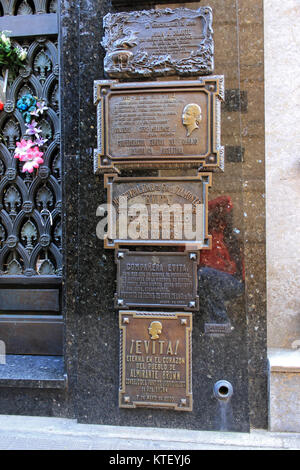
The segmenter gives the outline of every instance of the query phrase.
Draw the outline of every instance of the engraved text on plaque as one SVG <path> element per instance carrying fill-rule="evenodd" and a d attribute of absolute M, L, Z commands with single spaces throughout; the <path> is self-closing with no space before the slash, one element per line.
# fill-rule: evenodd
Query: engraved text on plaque
<path fill-rule="evenodd" d="M 208 169 L 219 168 L 224 169 L 224 150 L 220 142 L 220 130 L 221 102 L 224 96 L 224 81 L 222 76 L 212 76 L 189 81 L 171 82 L 143 82 L 121 83 L 110 80 L 95 82 L 95 103 L 97 107 L 97 124 L 98 140 L 94 160 L 94 172 L 109 172 L 121 169 L 132 168 L 173 168 L 190 167 L 195 168 L 204 167 Z"/>
<path fill-rule="evenodd" d="M 214 48 L 212 36 L 212 11 L 210 7 L 202 7 L 196 10 L 186 8 L 149 10 L 109 14 L 104 17 L 105 34 L 102 44 L 106 51 L 104 62 L 105 71 L 111 78 L 129 78 L 133 77 L 146 78 L 153 78 L 157 76 L 179 75 L 184 76 L 195 75 L 208 75 L 213 72 L 214 62 Z"/>
<path fill-rule="evenodd" d="M 119 250 L 116 254 L 116 260 L 118 269 L 117 276 L 117 293 L 115 297 L 115 302 L 116 308 L 137 308 L 135 307 L 150 308 L 161 307 L 168 308 L 182 308 L 193 311 L 199 309 L 199 298 L 197 294 L 197 265 L 199 261 L 199 255 L 196 251 L 192 252 L 143 252 L 137 251 Z"/>
<path fill-rule="evenodd" d="M 191 362 L 191 347 L 192 313 L 160 313 L 129 311 L 121 311 L 119 316 L 120 326 L 120 381 L 119 406 L 123 408 L 149 407 L 156 408 L 167 408 L 179 411 L 192 411 Z"/>
<path fill-rule="evenodd" d="M 185 246 L 187 250 L 210 249 L 211 238 L 207 231 L 208 223 L 208 189 L 211 185 L 212 177 L 211 173 L 200 172 L 197 176 L 173 177 L 120 177 L 114 174 L 105 174 L 104 183 L 107 193 L 108 212 L 107 221 L 108 232 L 104 236 L 104 248 L 115 248 L 122 245 L 135 246 L 149 245 L 156 246 Z"/>

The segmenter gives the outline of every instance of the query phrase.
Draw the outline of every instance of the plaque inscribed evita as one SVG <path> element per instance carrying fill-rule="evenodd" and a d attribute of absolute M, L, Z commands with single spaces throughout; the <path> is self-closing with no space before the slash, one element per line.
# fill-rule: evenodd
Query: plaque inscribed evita
<path fill-rule="evenodd" d="M 98 223 L 97 234 L 100 227 L 107 227 L 107 231 L 103 236 L 105 248 L 117 248 L 121 246 L 173 246 L 184 247 L 188 250 L 211 249 L 211 237 L 208 233 L 208 189 L 211 185 L 212 173 L 199 172 L 197 176 L 173 177 L 120 177 L 115 174 L 104 174 L 104 186 L 107 190 L 107 216 Z"/>
<path fill-rule="evenodd" d="M 132 82 L 122 83 L 110 80 L 94 82 L 95 100 L 97 107 L 97 149 L 94 155 L 94 173 L 117 171 L 123 169 L 150 168 L 180 168 L 184 167 L 197 168 L 201 167 L 210 170 L 216 168 L 224 169 L 224 149 L 220 141 L 221 102 L 224 98 L 224 76 L 219 76 L 201 77 L 197 80 L 165 82 Z"/>
<path fill-rule="evenodd" d="M 104 17 L 103 22 L 105 33 L 102 44 L 107 53 L 104 59 L 104 69 L 108 76 L 114 78 L 152 78 L 172 75 L 187 76 L 208 75 L 212 73 L 214 68 L 214 51 L 212 21 L 212 11 L 210 7 L 201 7 L 196 10 L 186 8 L 166 9 L 157 9 L 109 14 Z"/>
<path fill-rule="evenodd" d="M 171 309 L 182 308 L 188 311 L 194 311 L 199 309 L 199 297 L 197 294 L 197 268 L 199 261 L 199 252 L 147 252 L 137 251 L 119 250 L 116 252 L 117 274 L 117 292 L 115 296 L 115 304 L 116 308 L 173 308 Z"/>
<path fill-rule="evenodd" d="M 179 312 L 173 313 L 160 313 L 129 311 L 121 311 L 119 315 L 120 337 L 120 378 L 119 407 L 124 408 L 149 407 L 154 408 L 167 408 L 179 411 L 192 411 L 192 386 L 191 367 L 192 349 L 191 345 L 192 323 L 192 314 Z"/>

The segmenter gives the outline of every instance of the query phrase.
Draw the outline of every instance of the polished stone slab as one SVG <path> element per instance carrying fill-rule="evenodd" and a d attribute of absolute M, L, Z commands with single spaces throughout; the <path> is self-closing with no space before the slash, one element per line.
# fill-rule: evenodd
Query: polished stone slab
<path fill-rule="evenodd" d="M 67 382 L 67 377 L 64 370 L 64 361 L 63 357 L 55 356 L 27 356 L 7 355 L 5 358 L 5 363 L 0 363 L 0 387 L 29 388 L 45 388 L 62 389 L 66 388 Z"/>

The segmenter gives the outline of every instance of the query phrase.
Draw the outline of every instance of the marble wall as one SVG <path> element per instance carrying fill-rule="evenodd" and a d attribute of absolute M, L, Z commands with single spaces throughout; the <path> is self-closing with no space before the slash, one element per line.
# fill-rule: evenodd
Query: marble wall
<path fill-rule="evenodd" d="M 234 431 L 248 431 L 250 427 L 263 428 L 267 427 L 267 378 L 265 268 L 264 98 L 263 13 L 263 0 L 208 0 L 204 2 L 214 10 L 215 74 L 225 74 L 226 101 L 222 108 L 222 143 L 226 149 L 226 168 L 224 173 L 215 173 L 209 199 L 230 200 L 227 209 L 219 207 L 211 221 L 211 226 L 222 235 L 223 251 L 228 253 L 230 269 L 215 273 L 207 290 L 200 288 L 201 309 L 193 315 L 193 382 L 194 408 L 192 413 L 181 413 L 169 410 L 149 409 L 125 410 L 118 407 L 119 369 L 119 339 L 118 316 L 113 304 L 116 274 L 113 251 L 103 249 L 103 241 L 96 237 L 97 206 L 107 200 L 102 177 L 93 175 L 93 150 L 96 146 L 96 111 L 93 101 L 93 81 L 105 78 L 103 67 L 104 52 L 100 45 L 103 33 L 102 17 L 113 9 L 110 0 L 61 0 L 61 75 L 62 95 L 61 112 L 64 183 L 64 277 L 65 363 L 68 376 L 68 389 L 56 394 L 41 390 L 38 395 L 28 391 L 0 393 L 0 397 L 7 396 L 0 410 L 3 414 L 7 408 L 10 413 L 41 414 L 75 417 L 81 422 L 123 425 Z M 229 334 L 211 336 L 205 333 L 205 322 L 213 321 L 209 299 L 214 299 L 216 304 L 226 305 L 226 314 L 232 326 Z M 221 379 L 227 380 L 233 384 L 234 393 L 225 413 L 213 394 L 214 383 Z M 220 280 L 226 277 L 230 285 L 238 285 L 239 289 L 227 298 Z M 185 5 L 197 9 L 196 3 Z"/>
<path fill-rule="evenodd" d="M 300 43 L 299 35 L 300 3 L 296 0 L 283 1 L 265 0 L 264 4 L 265 52 L 265 108 L 266 130 L 266 194 L 267 234 L 267 277 L 268 305 L 267 311 L 268 325 L 268 355 L 270 368 L 269 383 L 269 428 L 273 431 L 300 432 L 300 298 L 299 294 L 300 272 L 300 247 L 299 243 L 300 229 L 300 188 L 299 184 L 300 170 L 299 110 L 300 96 L 300 64 L 298 59 Z"/>
<path fill-rule="evenodd" d="M 300 340 L 300 297 L 299 293 L 300 277 L 300 187 L 299 183 L 300 173 L 300 150 L 299 127 L 300 113 L 299 107 L 300 99 L 300 65 L 299 58 L 300 38 L 299 33 L 300 5 L 298 0 L 264 0 L 265 28 L 265 77 L 266 89 L 265 93 L 266 125 L 266 200 L 267 222 L 267 270 L 268 292 L 268 348 L 292 348 L 295 341 Z"/>

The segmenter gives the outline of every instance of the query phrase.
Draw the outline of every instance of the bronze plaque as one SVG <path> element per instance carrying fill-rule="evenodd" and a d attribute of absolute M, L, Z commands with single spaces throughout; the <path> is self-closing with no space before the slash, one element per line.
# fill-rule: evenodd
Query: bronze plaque
<path fill-rule="evenodd" d="M 188 311 L 194 311 L 199 309 L 199 298 L 197 294 L 197 266 L 199 262 L 199 255 L 196 251 L 192 252 L 140 252 L 124 250 L 119 250 L 116 252 L 117 274 L 117 292 L 115 296 L 115 304 L 116 308 L 133 308 L 138 307 L 147 308 L 183 308 Z"/>
<path fill-rule="evenodd" d="M 94 169 L 95 173 L 118 171 L 122 169 L 149 168 L 173 168 L 188 167 L 195 168 L 204 167 L 208 169 L 219 168 L 224 169 L 224 150 L 220 142 L 220 121 L 221 111 L 220 106 L 224 96 L 224 76 L 210 76 L 188 81 L 172 82 L 133 82 L 121 83 L 111 80 L 95 82 L 95 103 L 97 107 L 97 128 L 98 136 L 97 149 L 94 156 Z"/>
<path fill-rule="evenodd" d="M 232 333 L 232 328 L 230 323 L 219 323 L 221 324 L 213 323 L 205 323 L 204 328 L 205 334 L 210 335 L 221 335 L 228 334 Z"/>
<path fill-rule="evenodd" d="M 154 408 L 167 408 L 179 411 L 192 411 L 191 354 L 192 313 L 160 313 L 129 311 L 121 311 L 119 315 L 120 337 L 120 379 L 119 406 L 123 408 L 147 407 Z"/>
<path fill-rule="evenodd" d="M 185 8 L 148 10 L 108 14 L 104 17 L 103 22 L 105 33 L 102 44 L 106 51 L 104 62 L 104 69 L 108 76 L 114 78 L 150 78 L 173 75 L 187 76 L 208 75 L 213 72 L 214 64 L 214 51 L 212 23 L 212 11 L 210 7 L 201 7 L 196 10 Z"/>
<path fill-rule="evenodd" d="M 104 184 L 107 189 L 107 233 L 103 235 L 105 248 L 116 248 L 120 246 L 140 246 L 144 245 L 161 246 L 184 246 L 187 250 L 210 249 L 211 245 L 211 236 L 207 234 L 208 218 L 208 189 L 211 185 L 212 174 L 201 172 L 197 176 L 175 177 L 120 177 L 115 174 L 105 174 Z"/>

